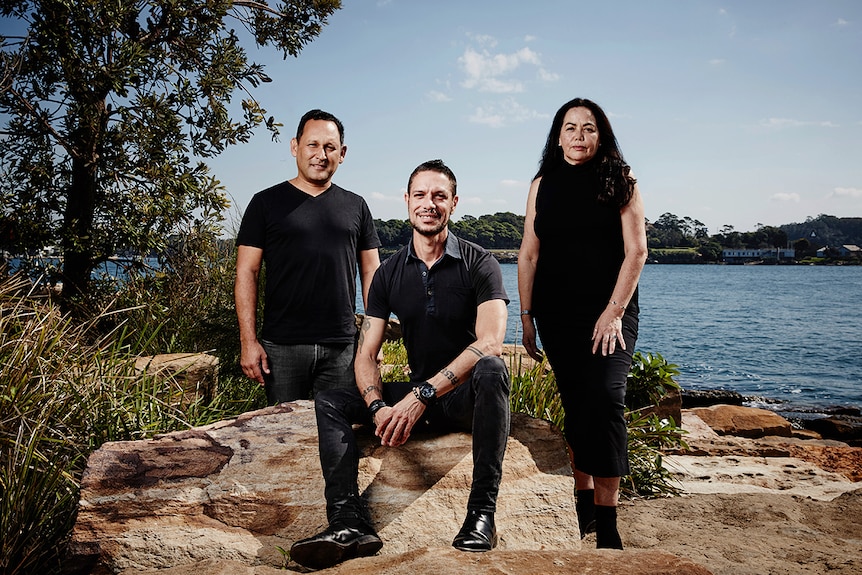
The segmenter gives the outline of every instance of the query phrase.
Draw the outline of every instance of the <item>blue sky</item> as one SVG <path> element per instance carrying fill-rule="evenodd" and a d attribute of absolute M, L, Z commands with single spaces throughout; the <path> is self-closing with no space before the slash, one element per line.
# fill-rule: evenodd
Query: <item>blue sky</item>
<path fill-rule="evenodd" d="M 288 143 L 302 112 L 321 107 L 344 120 L 348 154 L 333 181 L 365 197 L 376 219 L 406 218 L 402 196 L 409 173 L 422 161 L 441 157 L 458 175 L 460 201 L 455 217 L 503 212 L 524 213 L 526 196 L 554 111 L 573 96 L 594 99 L 609 113 L 623 152 L 638 178 L 648 220 L 657 220 L 665 211 L 702 221 L 713 234 L 726 224 L 742 231 L 804 220 L 822 214 L 862 217 L 862 3 L 858 0 L 638 0 L 501 2 L 489 0 L 345 0 L 318 37 L 295 58 L 284 60 L 274 49 L 249 47 L 251 59 L 265 64 L 272 81 L 252 93 L 283 126 L 281 142 L 274 143 L 263 129 L 247 144 L 233 147 L 209 163 L 235 204 L 229 219 L 235 223 L 255 192 L 296 175 Z"/>
<path fill-rule="evenodd" d="M 255 95 L 285 125 L 282 143 L 273 143 L 264 131 L 249 144 L 233 148 L 212 164 L 217 176 L 226 185 L 237 210 L 242 211 L 255 191 L 296 175 L 288 144 L 300 115 L 315 106 L 330 111 L 345 122 L 348 154 L 333 181 L 365 197 L 376 219 L 406 218 L 402 197 L 409 172 L 425 159 L 442 158 L 458 176 L 460 201 L 455 217 L 508 211 L 524 215 L 526 196 L 554 111 L 573 96 L 591 98 L 608 111 L 622 149 L 639 182 L 648 219 L 655 220 L 665 212 L 698 219 L 714 233 L 727 224 L 741 231 L 804 220 L 822 214 L 862 217 L 862 2 L 857 0 L 783 1 L 642 0 L 497 2 L 490 1 L 345 0 L 321 34 L 294 59 L 285 60 L 267 50 L 252 52 L 275 80 Z"/>

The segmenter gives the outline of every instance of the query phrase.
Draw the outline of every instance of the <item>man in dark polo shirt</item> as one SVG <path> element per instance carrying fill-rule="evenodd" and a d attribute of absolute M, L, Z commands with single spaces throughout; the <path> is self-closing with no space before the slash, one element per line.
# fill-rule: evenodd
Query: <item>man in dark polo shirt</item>
<path fill-rule="evenodd" d="M 419 165 L 410 176 L 405 198 L 413 231 L 411 242 L 381 264 L 372 282 L 355 358 L 356 389 L 333 389 L 320 392 L 315 399 L 321 465 L 324 477 L 329 528 L 314 536 L 294 543 L 290 557 L 301 565 L 317 569 L 329 567 L 348 559 L 375 554 L 383 545 L 360 498 L 358 486 L 358 453 L 353 423 L 372 425 L 383 446 L 397 447 L 405 443 L 414 429 L 472 431 L 473 477 L 465 522 L 451 545 L 463 551 L 488 551 L 497 544 L 494 516 L 510 422 L 509 400 L 510 378 L 504 361 L 500 358 L 506 326 L 508 300 L 497 261 L 483 248 L 454 236 L 448 229 L 448 221 L 457 203 L 455 175 L 441 160 L 433 160 Z M 411 372 L 409 383 L 382 383 L 377 359 L 391 313 L 399 317 Z"/>

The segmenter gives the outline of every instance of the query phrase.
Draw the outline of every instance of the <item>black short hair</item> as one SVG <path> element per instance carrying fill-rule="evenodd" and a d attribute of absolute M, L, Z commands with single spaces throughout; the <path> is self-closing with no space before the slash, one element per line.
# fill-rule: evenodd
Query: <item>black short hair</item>
<path fill-rule="evenodd" d="M 344 143 L 345 130 L 341 121 L 331 113 L 318 109 L 314 109 L 305 113 L 300 120 L 297 128 L 296 137 L 297 141 L 301 139 L 306 123 L 311 120 L 320 120 L 329 121 L 335 123 L 339 132 L 340 139 L 342 144 Z"/>
<path fill-rule="evenodd" d="M 407 190 L 409 194 L 412 183 L 416 175 L 422 172 L 431 171 L 442 173 L 450 180 L 453 196 L 457 195 L 457 181 L 455 176 L 451 169 L 440 159 L 435 159 L 424 162 L 415 168 L 409 177 Z"/>

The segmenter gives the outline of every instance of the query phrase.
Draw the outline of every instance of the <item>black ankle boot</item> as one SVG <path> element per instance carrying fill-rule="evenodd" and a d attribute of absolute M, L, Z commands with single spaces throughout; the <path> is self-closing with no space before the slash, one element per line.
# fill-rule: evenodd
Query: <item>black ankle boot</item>
<path fill-rule="evenodd" d="M 299 564 L 312 569 L 324 569 L 353 558 L 374 555 L 382 548 L 383 544 L 374 529 L 360 522 L 350 525 L 335 520 L 326 530 L 314 536 L 296 542 L 291 546 L 290 553 L 291 559 Z"/>
<path fill-rule="evenodd" d="M 595 516 L 594 489 L 584 489 L 582 490 L 576 490 L 576 510 L 580 533 L 580 538 L 583 540 L 587 533 L 595 532 L 596 526 Z"/>
<path fill-rule="evenodd" d="M 467 516 L 459 532 L 456 536 L 452 544 L 456 548 L 462 551 L 480 552 L 489 551 L 497 545 L 498 539 L 495 526 L 494 514 L 476 511 L 468 511 Z"/>
<path fill-rule="evenodd" d="M 621 539 L 617 529 L 617 508 L 614 506 L 609 506 L 595 505 L 597 549 L 623 549 Z"/>

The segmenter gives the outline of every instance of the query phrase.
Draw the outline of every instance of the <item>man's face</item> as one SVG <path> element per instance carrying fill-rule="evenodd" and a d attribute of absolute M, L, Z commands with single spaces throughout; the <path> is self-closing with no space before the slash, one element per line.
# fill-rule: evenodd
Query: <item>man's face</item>
<path fill-rule="evenodd" d="M 445 174 L 435 171 L 424 171 L 416 174 L 413 179 L 410 190 L 405 194 L 410 222 L 413 228 L 422 235 L 431 236 L 438 234 L 445 228 L 457 204 L 458 197 L 453 194 L 451 182 Z"/>
<path fill-rule="evenodd" d="M 347 148 L 342 144 L 337 126 L 334 122 L 323 120 L 309 120 L 305 125 L 300 141 L 293 137 L 291 141 L 291 153 L 296 159 L 299 177 L 310 183 L 318 185 L 326 185 L 331 179 L 336 171 L 339 164 L 343 162 Z"/>

